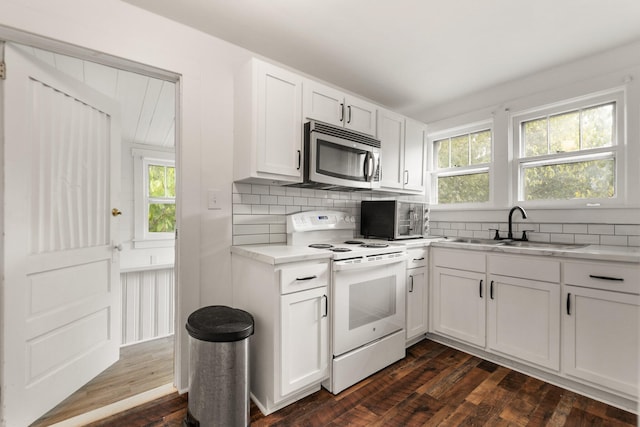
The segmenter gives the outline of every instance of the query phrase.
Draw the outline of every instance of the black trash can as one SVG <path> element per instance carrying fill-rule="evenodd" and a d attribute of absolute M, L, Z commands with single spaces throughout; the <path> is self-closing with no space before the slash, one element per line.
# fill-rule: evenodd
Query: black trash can
<path fill-rule="evenodd" d="M 249 337 L 254 332 L 254 321 L 252 316 L 245 311 L 225 306 L 208 306 L 197 310 L 190 315 L 185 326 L 190 336 L 189 392 L 188 399 L 188 413 L 182 425 L 189 427 L 199 426 L 204 427 L 210 426 L 241 427 L 250 425 L 249 377 Z"/>

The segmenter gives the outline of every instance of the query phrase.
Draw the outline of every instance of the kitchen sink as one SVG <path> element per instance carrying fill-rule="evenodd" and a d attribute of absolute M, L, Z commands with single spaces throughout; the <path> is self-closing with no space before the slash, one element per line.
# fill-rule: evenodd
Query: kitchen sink
<path fill-rule="evenodd" d="M 576 249 L 588 246 L 589 245 L 583 244 L 556 243 L 546 242 L 522 241 L 516 240 L 500 240 L 476 238 L 448 238 L 447 242 L 457 243 L 476 244 L 483 245 L 502 246 L 537 249 L 546 249 L 567 250 Z"/>
<path fill-rule="evenodd" d="M 582 248 L 588 246 L 585 244 L 577 244 L 559 243 L 543 242 L 521 241 L 503 241 L 503 246 L 520 247 L 526 248 L 555 249 L 575 249 Z"/>
<path fill-rule="evenodd" d="M 491 239 L 473 238 L 448 238 L 447 241 L 455 243 L 481 244 L 486 245 L 496 245 L 504 243 L 503 241 Z"/>

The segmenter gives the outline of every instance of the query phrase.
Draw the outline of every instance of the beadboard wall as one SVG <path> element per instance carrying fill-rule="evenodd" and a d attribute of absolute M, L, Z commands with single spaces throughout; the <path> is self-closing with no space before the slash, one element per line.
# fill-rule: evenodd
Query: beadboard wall
<path fill-rule="evenodd" d="M 122 326 L 121 345 L 127 345 L 174 334 L 175 292 L 174 278 L 175 274 L 173 267 L 149 270 L 131 271 L 121 273 L 120 277 L 122 292 Z"/>
<path fill-rule="evenodd" d="M 232 192 L 233 202 L 233 245 L 258 244 L 281 244 L 286 243 L 285 219 L 287 214 L 308 210 L 327 209 L 343 211 L 356 217 L 356 230 L 359 230 L 360 218 L 360 201 L 365 200 L 398 199 L 416 201 L 423 201 L 422 196 L 410 196 L 358 191 L 350 192 L 330 191 L 266 185 L 234 183 Z M 529 220 L 525 223 L 514 222 L 514 230 L 520 235 L 523 230 L 533 230 L 528 233 L 530 240 L 544 242 L 630 246 L 640 246 L 640 224 L 611 224 L 589 223 L 582 224 L 536 223 Z M 458 222 L 430 221 L 429 226 L 429 234 L 434 236 L 492 238 L 494 232 L 490 229 L 499 229 L 503 237 L 509 228 L 507 222 Z"/>

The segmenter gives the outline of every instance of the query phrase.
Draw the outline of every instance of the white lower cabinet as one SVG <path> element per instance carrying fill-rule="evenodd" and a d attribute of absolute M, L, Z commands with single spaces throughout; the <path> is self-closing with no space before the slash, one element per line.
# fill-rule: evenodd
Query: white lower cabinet
<path fill-rule="evenodd" d="M 489 295 L 487 315 L 487 346 L 492 351 L 497 352 L 556 371 L 559 371 L 560 320 L 559 311 L 560 285 L 551 283 L 493 275 L 489 276 Z"/>
<path fill-rule="evenodd" d="M 500 353 L 545 368 L 558 371 L 560 367 L 560 316 L 559 312 L 560 290 L 560 263 L 555 260 L 548 260 L 540 257 L 502 256 L 488 255 L 488 266 L 490 273 L 488 277 L 487 322 L 487 348 L 491 351 Z M 533 280 L 541 277 L 549 281 Z"/>
<path fill-rule="evenodd" d="M 481 252 L 453 250 L 434 248 L 432 260 L 433 264 L 431 309 L 432 307 L 432 331 L 475 346 L 485 347 L 485 321 L 486 317 L 485 290 L 486 267 L 485 254 Z"/>
<path fill-rule="evenodd" d="M 459 345 L 469 352 L 530 373 L 632 411 L 637 407 L 640 378 L 640 264 L 634 263 L 581 260 L 540 255 L 509 254 L 433 247 L 430 304 L 432 316 L 429 331 L 435 340 L 440 335 L 444 341 Z"/>
<path fill-rule="evenodd" d="M 329 368 L 328 357 L 328 307 L 327 286 L 306 291 L 288 294 L 281 297 L 281 380 L 282 395 L 286 395 L 301 389 L 311 384 L 320 382 L 327 377 Z"/>
<path fill-rule="evenodd" d="M 432 302 L 433 320 L 433 331 L 476 346 L 485 347 L 485 324 L 486 312 L 484 296 L 484 289 L 485 273 L 466 271 L 440 267 L 435 267 L 433 278 L 433 298 Z"/>
<path fill-rule="evenodd" d="M 250 339 L 250 391 L 252 399 L 265 415 L 271 413 L 320 389 L 321 383 L 329 377 L 329 355 L 328 290 L 330 274 L 328 261 L 308 261 L 274 265 L 232 253 L 233 305 L 254 315 L 255 333 Z"/>
<path fill-rule="evenodd" d="M 427 265 L 428 253 L 427 249 L 408 249 L 406 284 L 406 340 L 408 341 L 426 333 L 428 324 L 428 282 Z"/>
<path fill-rule="evenodd" d="M 640 289 L 640 267 L 636 265 L 615 263 L 567 263 L 565 273 L 567 283 L 562 294 L 563 328 L 563 370 L 568 377 L 607 389 L 623 396 L 637 399 L 639 390 L 639 345 L 640 297 L 637 293 Z"/>

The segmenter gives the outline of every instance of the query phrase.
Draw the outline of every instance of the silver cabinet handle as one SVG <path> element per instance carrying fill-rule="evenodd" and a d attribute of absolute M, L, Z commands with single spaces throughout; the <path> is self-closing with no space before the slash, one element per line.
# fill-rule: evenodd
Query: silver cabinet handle
<path fill-rule="evenodd" d="M 408 277 L 411 279 L 410 283 L 409 292 L 412 293 L 414 289 L 414 278 L 412 275 Z"/>

